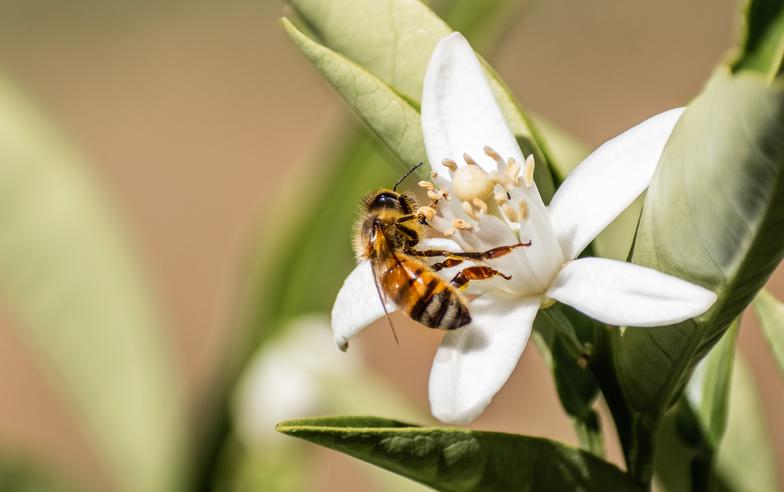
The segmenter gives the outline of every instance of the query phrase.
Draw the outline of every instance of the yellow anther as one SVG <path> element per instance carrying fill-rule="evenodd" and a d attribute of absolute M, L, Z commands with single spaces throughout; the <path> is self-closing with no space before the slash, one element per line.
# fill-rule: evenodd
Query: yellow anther
<path fill-rule="evenodd" d="M 483 149 L 485 154 L 493 159 L 498 163 L 500 164 L 504 162 L 502 157 L 495 150 L 488 146 L 485 146 Z"/>
<path fill-rule="evenodd" d="M 456 171 L 458 167 L 455 161 L 451 159 L 443 159 L 442 161 L 442 165 L 447 168 L 452 172 Z"/>
<path fill-rule="evenodd" d="M 525 200 L 521 200 L 519 206 L 519 211 L 520 217 L 524 220 L 528 219 L 529 211 L 528 206 Z"/>
<path fill-rule="evenodd" d="M 480 214 L 485 214 L 487 211 L 488 207 L 486 203 L 482 200 L 478 198 L 474 198 L 472 201 L 472 205 L 476 207 L 479 210 Z"/>
<path fill-rule="evenodd" d="M 468 165 L 478 165 L 477 163 L 469 154 L 465 153 L 464 152 L 463 157 L 465 161 Z"/>
<path fill-rule="evenodd" d="M 462 207 L 464 211 L 467 215 L 475 220 L 478 220 L 478 216 L 476 212 L 470 203 L 466 201 L 462 201 Z"/>
<path fill-rule="evenodd" d="M 462 230 L 469 230 L 473 227 L 469 223 L 461 219 L 453 219 L 452 224 L 455 229 Z"/>
<path fill-rule="evenodd" d="M 499 192 L 494 195 L 494 199 L 500 206 L 508 200 L 508 197 L 506 192 Z"/>
<path fill-rule="evenodd" d="M 443 232 L 443 235 L 447 237 L 450 237 L 454 235 L 456 231 L 454 228 L 450 228 Z"/>
<path fill-rule="evenodd" d="M 509 203 L 505 203 L 502 207 L 502 209 L 504 213 L 509 220 L 513 222 L 517 222 L 519 219 L 518 213 L 517 212 Z"/>
<path fill-rule="evenodd" d="M 436 214 L 436 210 L 428 206 L 418 207 L 417 212 L 416 211 L 417 216 L 424 217 L 428 222 L 432 221 Z"/>
<path fill-rule="evenodd" d="M 427 192 L 428 197 L 432 200 L 438 200 L 442 198 L 443 197 L 442 193 L 437 191 L 433 189 L 429 189 Z"/>
<path fill-rule="evenodd" d="M 435 187 L 432 182 L 426 181 L 419 181 L 418 184 L 418 186 L 428 190 L 433 190 L 436 188 Z"/>
<path fill-rule="evenodd" d="M 507 168 L 505 173 L 510 179 L 513 183 L 517 184 L 517 178 L 520 172 L 521 168 L 521 164 L 514 159 L 509 157 L 508 164 Z"/>
<path fill-rule="evenodd" d="M 438 175 L 437 171 L 433 170 L 430 175 L 431 175 L 431 179 L 435 179 L 439 176 Z"/>
<path fill-rule="evenodd" d="M 524 182 L 526 187 L 530 187 L 534 182 L 534 174 L 535 164 L 534 155 L 530 154 L 526 159 L 525 163 L 525 167 L 523 177 Z"/>

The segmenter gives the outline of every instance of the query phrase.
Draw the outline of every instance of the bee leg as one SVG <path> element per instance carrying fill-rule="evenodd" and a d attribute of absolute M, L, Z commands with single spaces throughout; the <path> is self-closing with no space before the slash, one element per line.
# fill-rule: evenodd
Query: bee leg
<path fill-rule="evenodd" d="M 400 221 L 395 222 L 395 226 L 402 234 L 408 238 L 407 242 L 406 242 L 409 249 L 414 247 L 415 245 L 419 243 L 419 237 L 416 231 L 400 223 Z"/>
<path fill-rule="evenodd" d="M 513 250 L 520 247 L 526 247 L 531 245 L 530 241 L 523 243 L 518 243 L 513 245 L 497 247 L 483 252 L 451 252 L 443 250 L 408 250 L 407 253 L 414 256 L 425 257 L 436 257 L 441 256 L 449 258 L 466 259 L 477 261 L 485 261 L 503 256 L 510 253 Z"/>
<path fill-rule="evenodd" d="M 500 276 L 506 280 L 510 280 L 511 276 L 506 275 L 492 268 L 483 266 L 472 266 L 464 269 L 457 273 L 451 281 L 452 285 L 460 289 L 466 288 L 469 282 L 475 280 L 482 280 L 491 278 L 495 276 Z"/>
<path fill-rule="evenodd" d="M 465 260 L 452 258 L 449 258 L 434 264 L 429 267 L 434 271 L 439 271 L 445 268 L 450 268 L 460 264 Z"/>

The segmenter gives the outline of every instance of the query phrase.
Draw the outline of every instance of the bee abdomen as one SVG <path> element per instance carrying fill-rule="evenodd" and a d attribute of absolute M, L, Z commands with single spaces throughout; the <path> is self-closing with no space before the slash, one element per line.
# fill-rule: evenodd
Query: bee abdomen
<path fill-rule="evenodd" d="M 448 330 L 455 329 L 470 323 L 471 319 L 469 311 L 457 293 L 452 290 L 441 285 L 439 281 L 433 278 L 428 285 L 426 294 L 417 300 L 410 313 L 411 318 L 427 327 L 444 329 Z"/>

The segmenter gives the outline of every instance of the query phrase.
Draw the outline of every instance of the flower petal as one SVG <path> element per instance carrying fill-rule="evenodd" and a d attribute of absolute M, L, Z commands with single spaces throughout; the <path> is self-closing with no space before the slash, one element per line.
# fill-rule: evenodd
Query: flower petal
<path fill-rule="evenodd" d="M 362 260 L 354 269 L 345 280 L 338 294 L 332 309 L 331 322 L 334 339 L 339 349 L 343 351 L 347 349 L 349 340 L 365 328 L 384 315 L 384 309 L 378 293 L 374 284 L 374 275 L 369 260 Z M 396 309 L 392 304 L 388 302 L 387 309 L 390 313 Z"/>
<path fill-rule="evenodd" d="M 481 414 L 512 373 L 525 347 L 532 328 L 532 324 L 540 305 L 540 297 L 519 297 L 493 293 L 484 295 L 470 304 L 472 323 L 466 326 L 446 333 L 436 354 L 430 376 L 429 393 L 432 414 L 443 422 L 459 424 L 470 422 Z"/>
<path fill-rule="evenodd" d="M 455 32 L 440 40 L 432 55 L 425 75 L 421 108 L 422 126 L 428 158 L 432 168 L 445 176 L 447 169 L 440 164 L 445 157 L 463 164 L 463 154 L 467 153 L 489 172 L 497 171 L 496 162 L 484 156 L 484 146 L 490 146 L 502 156 L 516 158 L 520 164 L 524 162 L 521 151 L 498 106 L 481 65 L 468 42 L 461 34 Z"/>
<path fill-rule="evenodd" d="M 702 287 L 652 269 L 629 263 L 600 258 L 582 258 L 568 263 L 557 276 L 547 295 L 551 298 L 569 305 L 602 322 L 620 326 L 661 326 L 676 323 L 702 314 L 716 301 L 716 294 Z"/>
<path fill-rule="evenodd" d="M 567 259 L 576 258 L 588 244 L 647 188 L 654 173 L 664 147 L 675 125 L 683 112 L 683 108 L 677 108 L 652 117 L 602 145 L 577 166 L 558 189 L 549 205 L 549 211 L 554 230 Z"/>

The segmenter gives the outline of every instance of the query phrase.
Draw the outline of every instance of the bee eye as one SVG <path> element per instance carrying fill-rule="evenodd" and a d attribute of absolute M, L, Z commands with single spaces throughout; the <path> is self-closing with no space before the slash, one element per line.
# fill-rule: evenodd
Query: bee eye
<path fill-rule="evenodd" d="M 383 208 L 390 209 L 394 209 L 399 208 L 400 205 L 397 196 L 393 195 L 390 193 L 381 193 L 377 195 L 373 201 L 372 206 L 373 209 L 379 209 Z"/>

